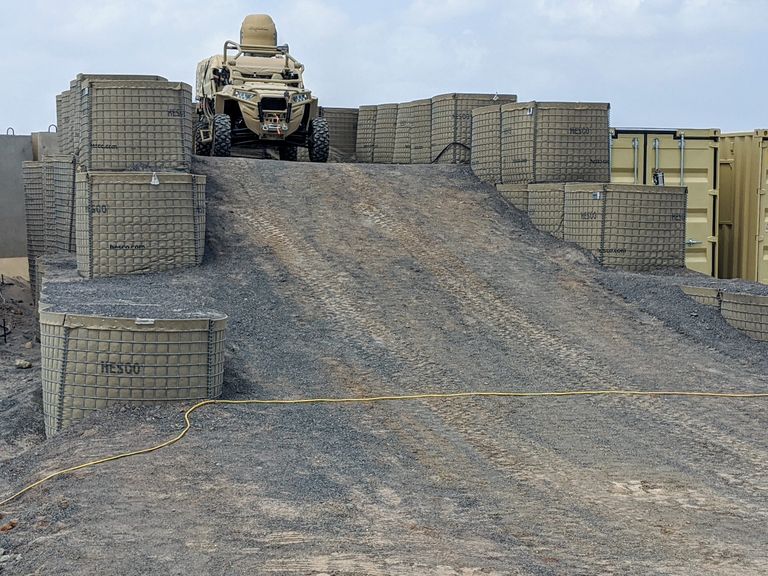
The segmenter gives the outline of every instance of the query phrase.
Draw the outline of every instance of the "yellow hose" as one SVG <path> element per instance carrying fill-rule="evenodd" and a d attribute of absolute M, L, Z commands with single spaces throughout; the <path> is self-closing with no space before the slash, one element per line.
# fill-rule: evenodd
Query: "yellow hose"
<path fill-rule="evenodd" d="M 476 392 L 428 393 L 405 395 L 392 395 L 365 397 L 288 399 L 206 400 L 197 403 L 184 412 L 184 428 L 174 437 L 157 445 L 139 450 L 117 454 L 56 471 L 32 483 L 0 502 L 0 506 L 4 506 L 31 490 L 54 478 L 83 469 L 126 458 L 153 452 L 172 445 L 184 438 L 191 428 L 190 414 L 207 405 L 240 405 L 249 404 L 272 405 L 327 404 L 358 403 L 388 401 L 401 401 L 427 399 L 449 399 L 473 397 L 513 397 L 517 398 L 534 397 L 611 396 L 689 397 L 722 398 L 739 398 L 743 399 L 768 397 L 768 393 L 740 392 L 661 391 L 601 390 L 568 390 L 567 391 L 529 392 L 482 391 Z"/>

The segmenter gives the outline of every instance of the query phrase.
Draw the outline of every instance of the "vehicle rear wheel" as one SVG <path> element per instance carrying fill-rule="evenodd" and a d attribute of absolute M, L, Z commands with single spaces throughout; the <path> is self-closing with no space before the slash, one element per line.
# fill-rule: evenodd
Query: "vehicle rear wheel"
<path fill-rule="evenodd" d="M 308 147 L 309 157 L 311 162 L 328 162 L 330 144 L 330 133 L 327 121 L 324 117 L 319 117 L 311 120 L 308 141 Z"/>
<path fill-rule="evenodd" d="M 195 126 L 194 143 L 194 154 L 202 156 L 210 156 L 211 152 L 211 141 L 205 142 L 202 141 L 202 137 L 201 130 L 208 130 L 210 124 L 204 115 L 199 116 Z"/>
<path fill-rule="evenodd" d="M 286 145 L 279 148 L 279 156 L 280 160 L 289 161 L 298 161 L 298 154 L 297 147 L 292 145 Z"/>
<path fill-rule="evenodd" d="M 229 116 L 225 114 L 217 114 L 214 116 L 213 127 L 212 156 L 220 157 L 229 157 L 231 154 L 231 120 Z"/>

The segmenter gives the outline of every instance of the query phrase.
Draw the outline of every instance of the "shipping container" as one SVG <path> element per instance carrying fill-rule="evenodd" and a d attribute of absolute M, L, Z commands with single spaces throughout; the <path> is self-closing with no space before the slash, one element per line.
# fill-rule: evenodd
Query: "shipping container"
<path fill-rule="evenodd" d="M 768 284 L 768 250 L 765 239 L 768 234 L 768 202 L 765 197 L 768 192 L 768 130 L 756 130 L 749 133 L 723 134 L 720 138 L 720 154 L 719 169 L 720 173 L 719 252 L 721 263 L 719 276 L 723 278 L 741 278 Z"/>
<path fill-rule="evenodd" d="M 689 269 L 712 276 L 717 276 L 718 264 L 718 157 L 720 129 L 655 129 L 613 128 L 611 142 L 611 183 L 622 184 L 681 186 L 688 188 L 688 206 L 686 216 L 686 246 L 685 263 Z"/>

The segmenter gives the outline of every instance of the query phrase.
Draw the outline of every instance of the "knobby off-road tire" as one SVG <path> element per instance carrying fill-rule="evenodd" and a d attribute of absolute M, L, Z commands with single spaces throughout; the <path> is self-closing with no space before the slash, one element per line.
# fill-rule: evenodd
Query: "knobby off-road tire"
<path fill-rule="evenodd" d="M 330 144 L 330 133 L 326 118 L 318 117 L 311 121 L 308 139 L 308 147 L 309 157 L 311 162 L 328 162 Z"/>
<path fill-rule="evenodd" d="M 202 139 L 201 130 L 208 130 L 208 120 L 203 116 L 199 116 L 195 126 L 194 143 L 194 154 L 202 156 L 210 156 L 211 152 L 211 141 L 203 142 Z"/>
<path fill-rule="evenodd" d="M 280 160 L 289 161 L 298 161 L 298 151 L 296 146 L 290 146 L 286 145 L 279 148 L 279 156 Z"/>
<path fill-rule="evenodd" d="M 212 156 L 221 157 L 229 157 L 231 154 L 231 121 L 229 116 L 225 114 L 218 114 L 214 116 L 213 129 Z"/>

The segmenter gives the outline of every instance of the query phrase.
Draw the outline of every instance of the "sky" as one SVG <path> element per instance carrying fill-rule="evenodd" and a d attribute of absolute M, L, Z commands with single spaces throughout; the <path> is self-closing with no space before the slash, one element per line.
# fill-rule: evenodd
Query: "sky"
<path fill-rule="evenodd" d="M 249 13 L 269 13 L 277 23 L 279 43 L 288 43 L 292 54 L 306 66 L 305 83 L 325 106 L 356 107 L 360 105 L 407 101 L 449 92 L 516 93 L 519 100 L 610 102 L 612 127 L 715 128 L 733 132 L 768 127 L 768 59 L 765 52 L 765 27 L 768 20 L 768 0 L 390 0 L 378 2 L 347 0 L 292 0 L 270 1 L 210 0 L 105 0 L 98 2 L 63 0 L 2 0 L 3 10 L 0 32 L 2 86 L 0 93 L 0 131 L 12 127 L 17 134 L 44 131 L 55 122 L 55 98 L 78 73 L 151 73 L 194 85 L 196 62 L 221 51 L 225 39 L 238 40 L 242 18 Z"/>

